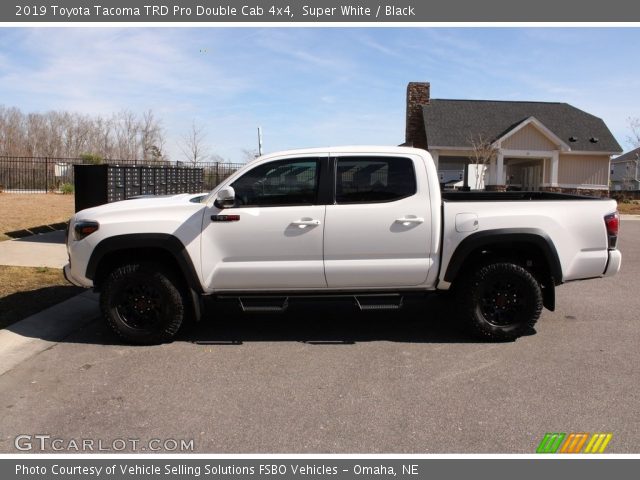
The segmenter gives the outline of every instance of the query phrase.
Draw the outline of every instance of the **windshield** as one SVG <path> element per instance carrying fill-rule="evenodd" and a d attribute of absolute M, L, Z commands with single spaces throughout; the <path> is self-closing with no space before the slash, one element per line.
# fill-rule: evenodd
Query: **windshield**
<path fill-rule="evenodd" d="M 211 194 L 204 193 L 203 194 L 192 198 L 189 201 L 193 203 L 204 203 L 204 200 Z"/>

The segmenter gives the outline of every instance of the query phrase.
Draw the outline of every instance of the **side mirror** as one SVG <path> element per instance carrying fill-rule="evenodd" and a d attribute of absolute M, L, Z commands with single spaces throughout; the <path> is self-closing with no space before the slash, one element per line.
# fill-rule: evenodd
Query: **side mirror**
<path fill-rule="evenodd" d="M 218 191 L 214 205 L 218 208 L 222 209 L 232 207 L 235 205 L 235 192 L 232 186 L 228 186 L 223 188 Z"/>

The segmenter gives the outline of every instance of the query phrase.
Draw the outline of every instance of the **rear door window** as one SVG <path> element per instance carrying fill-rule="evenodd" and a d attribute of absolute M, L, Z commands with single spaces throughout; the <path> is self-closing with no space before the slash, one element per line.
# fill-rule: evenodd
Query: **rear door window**
<path fill-rule="evenodd" d="M 417 191 L 415 170 L 411 159 L 394 157 L 345 157 L 337 159 L 336 194 L 336 204 L 391 202 L 414 195 Z"/>

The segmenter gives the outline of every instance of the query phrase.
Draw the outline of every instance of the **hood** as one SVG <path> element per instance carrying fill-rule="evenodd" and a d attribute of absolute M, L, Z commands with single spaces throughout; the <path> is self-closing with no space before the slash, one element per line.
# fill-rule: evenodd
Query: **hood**
<path fill-rule="evenodd" d="M 83 210 L 75 214 L 77 219 L 89 219 L 96 220 L 102 217 L 120 213 L 161 210 L 175 207 L 191 205 L 196 206 L 201 204 L 191 201 L 195 199 L 206 196 L 208 193 L 200 193 L 196 194 L 182 194 L 167 196 L 143 196 L 126 200 L 114 202 Z"/>

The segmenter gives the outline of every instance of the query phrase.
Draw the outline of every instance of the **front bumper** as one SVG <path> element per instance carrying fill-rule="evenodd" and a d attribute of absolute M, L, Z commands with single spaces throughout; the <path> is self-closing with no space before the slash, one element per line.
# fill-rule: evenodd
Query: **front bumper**
<path fill-rule="evenodd" d="M 90 288 L 94 285 L 87 279 L 79 279 L 73 275 L 73 272 L 69 263 L 63 267 L 63 274 L 65 279 L 70 283 L 77 286 L 85 288 Z"/>
<path fill-rule="evenodd" d="M 621 265 L 622 256 L 620 251 L 616 249 L 608 250 L 608 260 L 606 268 L 603 275 L 605 277 L 612 276 L 619 272 Z"/>

